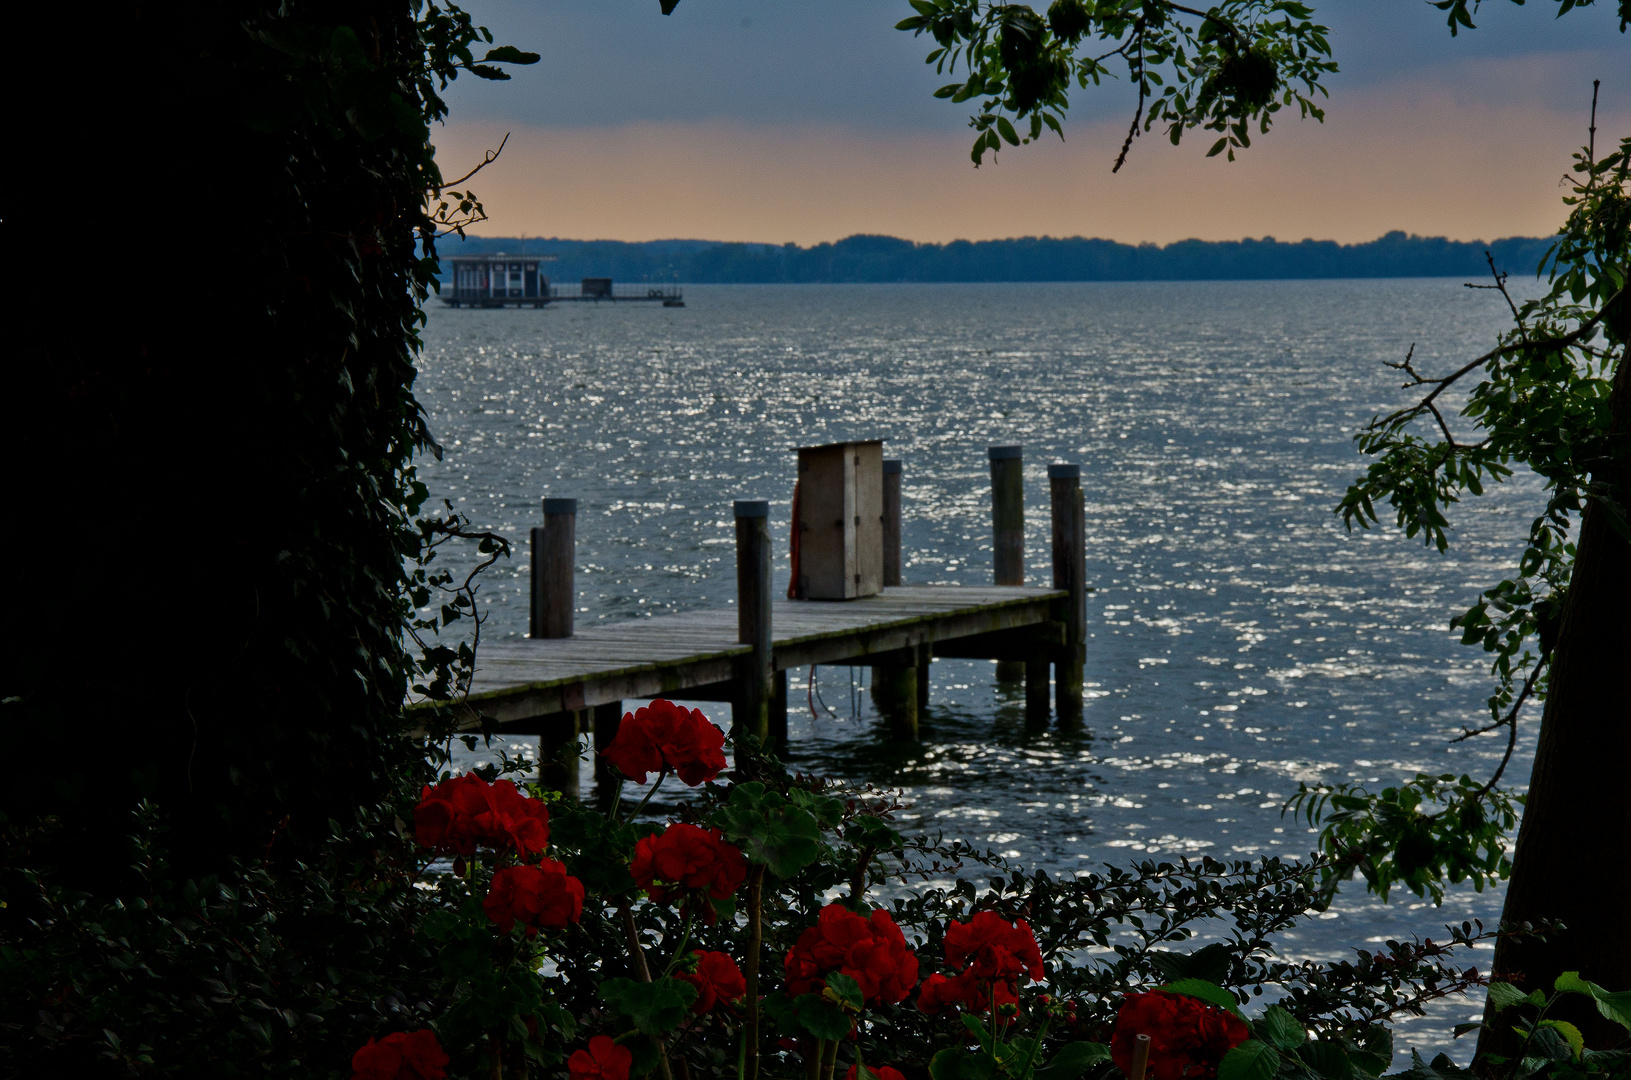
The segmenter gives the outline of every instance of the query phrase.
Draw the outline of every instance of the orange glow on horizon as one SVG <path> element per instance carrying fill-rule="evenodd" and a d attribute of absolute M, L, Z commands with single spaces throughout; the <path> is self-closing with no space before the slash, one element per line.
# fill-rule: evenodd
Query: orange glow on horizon
<path fill-rule="evenodd" d="M 471 182 L 491 216 L 473 234 L 628 240 L 673 238 L 811 244 L 866 232 L 937 242 L 1035 235 L 1100 237 L 1134 243 L 1266 236 L 1364 242 L 1393 229 L 1463 240 L 1552 234 L 1564 218 L 1559 181 L 1585 134 L 1586 118 L 1528 106 L 1460 102 L 1443 87 L 1401 84 L 1383 91 L 1352 95 L 1330 107 L 1325 124 L 1285 119 L 1233 162 L 1203 157 L 1211 133 L 1194 133 L 1177 149 L 1157 132 L 1140 138 L 1120 175 L 1109 169 L 1126 129 L 1120 122 L 1068 127 L 1066 144 L 1049 135 L 1040 145 L 1005 149 L 996 163 L 972 169 L 963 133 L 888 135 L 835 128 L 766 128 L 728 122 L 571 129 L 456 122 L 434 134 L 444 169 L 457 175 L 512 130 L 504 156 Z M 1599 136 L 1617 137 L 1631 116 L 1598 114 Z"/>

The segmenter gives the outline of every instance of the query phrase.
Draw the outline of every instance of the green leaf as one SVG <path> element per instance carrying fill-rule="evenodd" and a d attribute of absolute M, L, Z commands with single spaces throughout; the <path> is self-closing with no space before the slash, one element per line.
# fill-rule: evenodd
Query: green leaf
<path fill-rule="evenodd" d="M 1005 117 L 999 116 L 996 121 L 998 130 L 1004 140 L 1015 146 L 1019 145 L 1019 137 L 1011 122 Z"/>
<path fill-rule="evenodd" d="M 960 1049 L 945 1049 L 935 1054 L 930 1063 L 929 1072 L 932 1080 L 990 1080 L 996 1075 L 996 1065 L 988 1054 L 972 1052 Z"/>
<path fill-rule="evenodd" d="M 1047 1064 L 1035 1072 L 1032 1080 L 1074 1080 L 1095 1063 L 1110 1060 L 1110 1049 L 1102 1044 L 1087 1042 L 1077 1042 L 1063 1046 Z"/>
<path fill-rule="evenodd" d="M 1277 1052 L 1266 1043 L 1256 1040 L 1249 1040 L 1230 1049 L 1223 1057 L 1218 1068 L 1218 1080 L 1271 1080 L 1279 1069 L 1280 1058 Z"/>
<path fill-rule="evenodd" d="M 1513 1007 L 1524 1002 L 1528 996 L 1512 984 L 1503 982 L 1491 982 L 1488 987 L 1488 1000 L 1499 1010 Z"/>
<path fill-rule="evenodd" d="M 503 45 L 489 50 L 483 58 L 483 61 L 511 63 L 526 65 L 535 64 L 541 59 L 540 54 L 532 52 L 525 52 L 513 46 Z"/>
<path fill-rule="evenodd" d="M 1598 1013 L 1631 1031 L 1631 991 L 1610 992 L 1602 991 L 1594 995 Z"/>
<path fill-rule="evenodd" d="M 685 981 L 665 977 L 650 984 L 621 978 L 607 980 L 599 987 L 599 996 L 611 1006 L 630 1018 L 641 1033 L 649 1035 L 660 1035 L 674 1030 L 687 1017 L 699 991 L 695 986 Z"/>
<path fill-rule="evenodd" d="M 1555 1029 L 1564 1039 L 1573 1053 L 1576 1060 L 1580 1058 L 1584 1050 L 1584 1042 L 1582 1034 L 1576 1026 L 1565 1021 L 1548 1019 L 1539 1021 L 1539 1026 Z"/>
<path fill-rule="evenodd" d="M 1328 1040 L 1306 1042 L 1295 1054 L 1322 1080 L 1353 1080 L 1357 1073 L 1344 1050 L 1338 1043 Z"/>
<path fill-rule="evenodd" d="M 826 977 L 825 983 L 829 990 L 843 1003 L 858 1011 L 864 1007 L 865 999 L 859 984 L 853 977 L 834 971 Z"/>
<path fill-rule="evenodd" d="M 1244 1018 L 1239 1010 L 1237 999 L 1231 992 L 1209 981 L 1187 977 L 1156 988 L 1171 993 L 1194 997 L 1224 1009 L 1238 1017 Z"/>
<path fill-rule="evenodd" d="M 821 995 L 812 993 L 792 999 L 797 1023 L 819 1039 L 836 1040 L 847 1037 L 853 1025 L 849 1014 L 840 1006 L 824 999 Z"/>
<path fill-rule="evenodd" d="M 1263 1016 L 1254 1026 L 1258 1034 L 1267 1042 L 1279 1049 L 1291 1050 L 1301 1045 L 1307 1040 L 1307 1033 L 1300 1023 L 1286 1010 L 1278 1005 L 1270 1005 Z"/>

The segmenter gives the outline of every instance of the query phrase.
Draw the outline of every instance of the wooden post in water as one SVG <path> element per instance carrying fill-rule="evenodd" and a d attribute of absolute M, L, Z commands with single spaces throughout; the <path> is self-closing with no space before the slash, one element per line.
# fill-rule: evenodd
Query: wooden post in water
<path fill-rule="evenodd" d="M 544 525 L 531 529 L 531 591 L 529 617 L 529 636 L 535 639 L 571 637 L 573 631 L 576 499 L 547 497 L 543 501 Z M 577 800 L 579 787 L 578 738 L 587 724 L 582 709 L 545 716 L 539 734 L 539 783 L 547 789 L 560 790 L 569 799 Z"/>
<path fill-rule="evenodd" d="M 593 708 L 593 771 L 596 801 L 602 808 L 609 807 L 622 782 L 620 778 L 614 777 L 609 764 L 600 754 L 615 738 L 620 725 L 623 710 L 621 700 L 598 705 Z"/>
<path fill-rule="evenodd" d="M 1060 724 L 1080 722 L 1083 714 L 1083 685 L 1085 662 L 1086 618 L 1085 551 L 1085 500 L 1080 481 L 1080 466 L 1075 464 L 1049 465 L 1052 530 L 1053 587 L 1069 593 L 1061 619 L 1066 624 L 1066 645 L 1055 662 L 1056 711 Z"/>
<path fill-rule="evenodd" d="M 883 583 L 885 587 L 901 585 L 901 498 L 902 462 L 898 459 L 885 459 L 882 464 L 883 484 L 882 518 L 883 556 Z"/>
<path fill-rule="evenodd" d="M 874 705 L 887 721 L 894 737 L 901 739 L 917 739 L 919 731 L 918 651 L 914 646 L 894 653 L 880 655 L 872 662 L 871 689 Z"/>
<path fill-rule="evenodd" d="M 560 790 L 568 800 L 576 801 L 579 796 L 579 749 L 578 738 L 584 727 L 587 710 L 572 710 L 545 717 L 540 731 L 538 783 L 547 790 Z"/>
<path fill-rule="evenodd" d="M 994 584 L 1001 586 L 1024 585 L 1024 512 L 1022 447 L 1018 445 L 989 446 L 992 500 Z M 999 683 L 1016 681 L 1025 675 L 1025 664 L 1021 661 L 997 661 L 996 676 Z"/>
<path fill-rule="evenodd" d="M 750 654 L 741 659 L 737 681 L 737 696 L 733 704 L 733 729 L 764 739 L 770 734 L 770 709 L 773 668 L 772 637 L 771 555 L 768 525 L 769 502 L 760 500 L 736 500 L 734 505 L 737 557 L 737 594 L 739 642 L 752 646 Z"/>
<path fill-rule="evenodd" d="M 534 638 L 571 638 L 573 630 L 576 498 L 545 498 L 543 502 L 544 526 L 531 529 L 531 595 L 529 635 Z"/>
<path fill-rule="evenodd" d="M 771 675 L 771 696 L 769 704 L 768 735 L 778 756 L 785 758 L 788 733 L 788 678 L 786 670 L 774 670 Z"/>

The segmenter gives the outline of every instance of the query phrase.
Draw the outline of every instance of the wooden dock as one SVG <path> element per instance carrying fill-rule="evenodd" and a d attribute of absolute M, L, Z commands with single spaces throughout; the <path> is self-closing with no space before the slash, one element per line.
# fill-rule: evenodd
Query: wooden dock
<path fill-rule="evenodd" d="M 1024 679 L 1027 723 L 1046 725 L 1052 710 L 1063 724 L 1082 717 L 1086 594 L 1084 505 L 1077 465 L 1050 465 L 1053 587 L 1023 586 L 1022 520 L 1018 447 L 992 447 L 995 575 L 1012 583 L 987 586 L 901 585 L 899 551 L 885 551 L 883 592 L 843 601 L 790 600 L 772 596 L 768 502 L 736 502 L 737 598 L 734 607 L 624 620 L 577 629 L 573 625 L 576 501 L 544 499 L 544 526 L 531 532 L 532 596 L 529 638 L 481 644 L 468 701 L 473 725 L 483 716 L 507 733 L 539 735 L 543 778 L 549 785 L 576 792 L 579 736 L 592 731 L 597 748 L 614 738 L 625 700 L 660 698 L 729 702 L 733 730 L 784 744 L 787 737 L 787 670 L 815 665 L 870 666 L 873 701 L 899 738 L 916 738 L 920 709 L 928 702 L 930 665 L 935 657 L 992 659 Z M 900 466 L 890 461 L 885 468 L 884 534 L 899 549 Z"/>

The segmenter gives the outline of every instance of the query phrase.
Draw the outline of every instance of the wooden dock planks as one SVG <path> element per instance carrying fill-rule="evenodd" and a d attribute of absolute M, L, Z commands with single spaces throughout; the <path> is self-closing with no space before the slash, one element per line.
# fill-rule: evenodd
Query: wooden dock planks
<path fill-rule="evenodd" d="M 719 701 L 751 648 L 738 642 L 737 611 L 735 607 L 637 619 L 582 628 L 571 638 L 515 640 L 482 644 L 470 697 L 473 705 L 502 723 L 515 723 L 628 699 L 696 694 Z M 898 659 L 901 650 L 945 642 L 947 654 L 956 654 L 955 640 L 1051 623 L 1058 619 L 1057 606 L 1069 596 L 1061 590 L 1029 587 L 892 586 L 875 596 L 845 601 L 774 601 L 772 608 L 772 646 L 776 671 L 813 664 L 867 664 Z"/>

